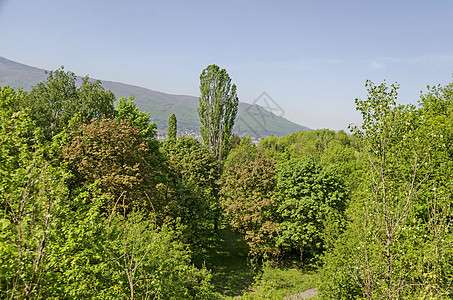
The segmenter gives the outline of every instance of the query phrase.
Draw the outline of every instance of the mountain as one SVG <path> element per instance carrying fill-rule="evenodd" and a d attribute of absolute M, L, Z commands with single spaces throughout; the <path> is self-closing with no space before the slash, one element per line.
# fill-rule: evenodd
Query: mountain
<path fill-rule="evenodd" d="M 191 132 L 196 134 L 199 130 L 200 125 L 197 112 L 198 102 L 198 98 L 193 96 L 183 95 L 175 95 L 163 93 L 140 87 L 122 83 L 101 80 L 105 89 L 110 90 L 115 94 L 117 98 L 133 95 L 135 103 L 144 111 L 150 113 L 152 121 L 158 123 L 158 131 L 165 132 L 169 116 L 174 113 L 178 119 L 178 132 Z M 294 132 L 311 130 L 308 127 L 302 126 L 286 119 L 282 116 L 284 112 L 265 92 L 257 99 L 256 104 L 239 103 L 238 114 L 234 128 L 234 132 L 241 136 L 250 135 L 255 139 L 266 137 L 270 135 L 283 136 Z M 45 70 L 29 66 L 0 57 L 0 86 L 8 85 L 12 87 L 20 87 L 25 90 L 29 90 L 39 82 L 44 81 L 47 77 Z"/>

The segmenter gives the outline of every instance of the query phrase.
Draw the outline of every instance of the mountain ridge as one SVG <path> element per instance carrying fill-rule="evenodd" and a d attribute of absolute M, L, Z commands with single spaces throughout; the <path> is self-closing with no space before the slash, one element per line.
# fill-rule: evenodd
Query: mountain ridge
<path fill-rule="evenodd" d="M 158 131 L 163 135 L 167 127 L 168 117 L 174 112 L 178 121 L 178 129 L 179 133 L 190 132 L 195 135 L 199 132 L 200 125 L 197 112 L 198 102 L 198 97 L 187 95 L 179 95 L 169 94 L 130 84 L 112 81 L 100 80 L 104 88 L 113 92 L 117 98 L 124 97 L 134 96 L 134 102 L 144 111 L 150 113 L 152 122 L 157 122 L 158 126 Z M 233 131 L 241 136 L 250 135 L 255 139 L 263 138 L 271 135 L 282 136 L 295 132 L 312 130 L 310 128 L 297 124 L 277 115 L 265 108 L 257 104 L 251 104 L 240 102 L 235 126 Z M 0 56 L 0 86 L 8 85 L 12 87 L 21 88 L 25 90 L 29 90 L 38 83 L 44 81 L 47 77 L 46 70 L 23 64 L 18 62 L 12 61 Z M 79 80 L 83 77 L 77 76 Z M 96 79 L 90 78 L 90 80 L 98 80 Z"/>

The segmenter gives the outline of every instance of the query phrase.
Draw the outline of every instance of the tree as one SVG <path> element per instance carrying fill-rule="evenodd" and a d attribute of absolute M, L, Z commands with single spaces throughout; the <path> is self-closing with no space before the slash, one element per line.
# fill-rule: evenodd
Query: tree
<path fill-rule="evenodd" d="M 168 190 L 165 194 L 166 201 L 169 211 L 166 213 L 173 218 L 181 218 L 181 222 L 187 226 L 183 236 L 195 247 L 200 246 L 207 238 L 210 234 L 209 232 L 220 216 L 220 210 L 218 202 L 215 198 L 218 189 L 217 182 L 219 175 L 216 159 L 206 146 L 201 144 L 198 140 L 192 138 L 181 136 L 175 141 L 166 141 L 162 143 L 162 151 L 167 155 L 168 172 L 167 176 L 168 180 L 167 185 Z"/>
<path fill-rule="evenodd" d="M 158 228 L 154 222 L 152 214 L 145 214 L 138 210 L 128 214 L 113 212 L 111 218 L 105 222 L 106 247 L 110 259 L 107 263 L 104 272 L 108 274 L 108 269 L 112 269 L 110 283 L 107 287 L 116 294 L 110 299 L 175 299 L 179 298 L 190 299 L 220 299 L 219 295 L 213 292 L 213 287 L 210 282 L 211 274 L 205 267 L 198 269 L 191 262 L 191 253 L 187 246 L 181 242 L 182 226 L 175 222 L 166 222 Z"/>
<path fill-rule="evenodd" d="M 248 244 L 252 255 L 267 258 L 275 256 L 278 252 L 278 248 L 275 245 L 275 238 L 278 232 L 275 215 L 276 207 L 274 199 L 272 197 L 275 185 L 275 162 L 271 159 L 265 156 L 263 152 L 256 150 L 256 146 L 251 142 L 249 138 L 244 138 L 237 147 L 230 152 L 225 162 L 225 168 L 221 180 L 222 187 L 220 193 L 221 203 L 230 226 L 236 231 L 243 233 Z"/>
<path fill-rule="evenodd" d="M 368 184 L 366 189 L 362 191 L 364 215 L 357 225 L 365 229 L 358 234 L 360 248 L 364 246 L 363 255 L 357 256 L 363 278 L 362 289 L 367 299 L 373 299 L 377 293 L 383 298 L 390 299 L 403 297 L 403 287 L 407 282 L 406 271 L 399 263 L 405 259 L 398 250 L 406 247 L 409 241 L 405 236 L 404 226 L 412 227 L 410 216 L 413 204 L 416 200 L 423 183 L 427 178 L 429 170 L 423 166 L 429 161 L 428 153 L 420 152 L 419 144 L 414 144 L 416 131 L 417 121 L 414 117 L 414 107 L 410 105 L 404 106 L 396 104 L 399 85 L 392 85 L 390 89 L 384 83 L 376 86 L 371 82 L 367 82 L 368 99 L 362 100 L 356 99 L 357 109 L 362 112 L 363 123 L 361 128 L 353 127 L 354 132 L 362 141 L 368 168 Z M 362 265 L 370 262 L 377 262 L 368 266 Z"/>
<path fill-rule="evenodd" d="M 241 139 L 238 135 L 233 133 L 230 138 L 229 140 L 228 149 L 227 147 L 227 152 L 230 153 L 230 151 L 239 145 L 241 141 Z"/>
<path fill-rule="evenodd" d="M 208 149 L 197 140 L 193 138 L 181 136 L 176 142 L 175 144 L 163 143 L 163 150 L 167 155 L 170 168 L 174 170 L 183 180 L 191 182 L 204 189 L 207 195 L 213 195 L 213 190 L 216 189 L 216 182 L 218 178 L 218 172 L 215 159 Z"/>
<path fill-rule="evenodd" d="M 177 135 L 177 120 L 175 114 L 173 114 L 169 117 L 168 121 L 167 136 L 167 140 L 170 141 L 176 141 Z"/>
<path fill-rule="evenodd" d="M 336 135 L 335 138 L 328 143 L 328 147 L 324 150 L 320 158 L 320 162 L 324 167 L 335 166 L 337 172 L 344 180 L 353 193 L 357 189 L 362 177 L 363 168 L 361 158 L 359 154 L 359 149 L 357 141 L 351 136 L 346 135 L 343 131 L 339 131 Z"/>
<path fill-rule="evenodd" d="M 0 117 L 2 122 L 1 125 L 5 126 L 14 113 L 25 110 L 21 105 L 25 100 L 26 93 L 20 89 L 15 89 L 7 86 L 1 87 L 0 85 Z M 27 117 L 29 119 L 29 113 Z"/>
<path fill-rule="evenodd" d="M 115 108 L 115 115 L 116 119 L 121 120 L 127 120 L 134 128 L 138 129 L 141 136 L 144 141 L 145 141 L 154 149 L 158 147 L 157 136 L 157 125 L 155 122 L 151 122 L 150 114 L 145 112 L 140 111 L 139 106 L 138 108 L 134 101 L 134 96 L 130 96 L 129 99 L 123 97 L 119 99 L 117 104 Z"/>
<path fill-rule="evenodd" d="M 277 169 L 277 183 L 274 195 L 279 217 L 278 225 L 279 233 L 277 244 L 287 248 L 298 250 L 300 255 L 300 262 L 303 263 L 304 252 L 315 254 L 325 249 L 324 235 L 324 229 L 327 220 L 336 223 L 336 227 L 341 227 L 344 220 L 343 214 L 346 207 L 346 203 L 349 195 L 346 187 L 341 178 L 337 176 L 335 170 L 330 168 L 324 169 L 310 157 L 299 159 L 293 159 L 279 165 Z"/>
<path fill-rule="evenodd" d="M 133 127 L 128 120 L 101 119 L 103 120 L 92 120 L 89 124 L 81 123 L 75 123 L 70 129 L 69 135 L 61 147 L 62 159 L 74 175 L 71 185 L 72 189 L 100 180 L 102 192 L 111 196 L 111 203 L 106 203 L 107 208 L 112 208 L 123 192 L 131 204 L 143 206 L 151 205 L 146 197 L 156 184 L 154 178 L 157 172 L 150 162 L 158 155 L 149 149 L 147 144 L 142 138 L 138 129 Z"/>
<path fill-rule="evenodd" d="M 362 126 L 351 127 L 361 143 L 366 172 L 348 211 L 349 224 L 336 245 L 326 258 L 323 292 L 328 298 L 345 299 L 360 297 L 368 299 L 441 299 L 451 297 L 452 293 L 451 283 L 453 274 L 451 221 L 453 192 L 451 186 L 453 168 L 451 147 L 453 142 L 452 133 L 452 96 L 453 85 L 430 89 L 427 95 L 422 95 L 419 109 L 412 105 L 397 105 L 398 88 L 396 84 L 389 87 L 384 83 L 376 85 L 367 80 L 366 85 L 368 97 L 364 100 L 356 99 L 357 108 L 362 114 Z M 355 287 L 351 289 L 344 284 Z"/>
<path fill-rule="evenodd" d="M 30 92 L 26 98 L 24 105 L 30 109 L 31 116 L 36 123 L 36 126 L 42 128 L 45 138 L 49 140 L 54 136 L 60 132 L 66 127 L 73 116 L 79 113 L 88 120 L 97 119 L 104 115 L 108 116 L 113 114 L 114 109 L 113 104 L 115 97 L 111 91 L 105 91 L 100 81 L 95 81 L 91 82 L 88 77 L 84 78 L 80 87 L 77 87 L 77 78 L 73 72 L 64 72 L 62 68 L 58 70 L 50 72 L 46 81 L 37 84 Z"/>
<path fill-rule="evenodd" d="M 199 101 L 198 113 L 201 125 L 200 130 L 203 141 L 214 154 L 221 166 L 222 158 L 226 156 L 226 150 L 232 131 L 237 114 L 238 104 L 238 98 L 236 94 L 236 84 L 231 84 L 231 80 L 225 69 L 221 69 L 216 65 L 211 65 L 202 71 L 200 78 L 200 90 L 201 94 Z"/>
<path fill-rule="evenodd" d="M 33 132 L 35 127 L 27 111 L 16 111 L 18 102 L 24 96 L 22 92 L 5 87 L 0 89 L 0 270 L 0 295 L 1 299 L 32 298 L 38 298 L 42 291 L 42 287 L 47 285 L 52 276 L 56 260 L 61 259 L 58 252 L 52 251 L 53 242 L 62 231 L 58 226 L 59 219 L 64 216 L 63 205 L 66 195 L 66 189 L 64 182 L 67 177 L 67 172 L 59 167 L 54 167 L 43 158 L 44 147 Z"/>
<path fill-rule="evenodd" d="M 134 101 L 134 97 L 130 95 L 129 100 L 123 97 L 119 99 L 115 109 L 115 116 L 117 120 L 123 120 L 129 122 L 131 126 L 137 130 L 142 140 L 146 143 L 148 150 L 147 162 L 153 167 L 154 171 L 152 175 L 154 176 L 156 182 L 162 182 L 164 179 L 163 170 L 165 158 L 164 158 L 159 150 L 159 143 L 157 139 L 157 125 L 155 122 L 151 122 L 151 118 L 149 113 L 143 112 L 137 106 Z"/>

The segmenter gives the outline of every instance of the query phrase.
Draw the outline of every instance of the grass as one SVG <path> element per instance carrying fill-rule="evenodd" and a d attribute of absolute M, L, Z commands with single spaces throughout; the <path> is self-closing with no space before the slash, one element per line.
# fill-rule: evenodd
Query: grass
<path fill-rule="evenodd" d="M 295 267 L 282 267 L 276 266 L 268 262 L 263 266 L 262 273 L 256 280 L 251 288 L 253 291 L 244 293 L 240 299 L 283 299 L 287 296 L 293 295 L 311 288 L 316 287 L 318 280 L 318 275 L 315 271 L 305 272 Z"/>
<path fill-rule="evenodd" d="M 199 265 L 203 264 L 212 271 L 213 276 L 211 281 L 214 285 L 217 291 L 224 296 L 231 297 L 240 295 L 253 283 L 256 272 L 248 265 L 248 246 L 241 235 L 234 232 L 228 229 L 223 229 L 218 232 L 218 236 L 212 238 L 209 248 L 204 251 L 201 256 L 195 258 L 195 263 Z"/>
<path fill-rule="evenodd" d="M 248 247 L 242 236 L 228 229 L 223 229 L 218 232 L 218 235 L 212 238 L 210 245 L 201 255 L 194 260 L 197 265 L 203 264 L 212 271 L 213 276 L 211 281 L 214 285 L 217 291 L 227 299 L 284 299 L 285 296 L 293 295 L 311 288 L 315 287 L 318 281 L 318 274 L 314 269 L 302 270 L 295 264 L 287 264 L 283 266 L 276 266 L 269 261 L 259 268 L 254 268 L 249 264 L 248 255 Z M 312 300 L 318 299 L 315 296 Z"/>

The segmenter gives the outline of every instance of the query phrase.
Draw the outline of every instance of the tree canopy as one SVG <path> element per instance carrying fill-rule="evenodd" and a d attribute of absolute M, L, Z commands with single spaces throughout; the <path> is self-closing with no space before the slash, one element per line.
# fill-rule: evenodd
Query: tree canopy
<path fill-rule="evenodd" d="M 275 162 L 256 149 L 255 145 L 248 138 L 244 138 L 236 148 L 231 151 L 225 163 L 225 169 L 222 176 L 221 183 L 221 203 L 230 226 L 234 229 L 244 234 L 252 254 L 256 256 L 271 257 L 277 255 L 278 251 L 274 240 L 278 232 L 275 216 L 276 206 L 272 196 L 275 186 Z"/>
<path fill-rule="evenodd" d="M 38 83 L 29 93 L 25 100 L 24 107 L 30 108 L 30 115 L 36 123 L 36 126 L 42 128 L 45 138 L 49 140 L 64 129 L 74 115 L 79 114 L 89 120 L 93 119 L 97 119 L 104 115 L 108 117 L 113 114 L 115 97 L 111 91 L 106 91 L 102 86 L 100 81 L 92 81 L 87 77 L 83 78 L 80 86 L 78 86 L 78 78 L 71 71 L 65 72 L 63 68 L 48 72 L 48 77 L 45 82 Z"/>

